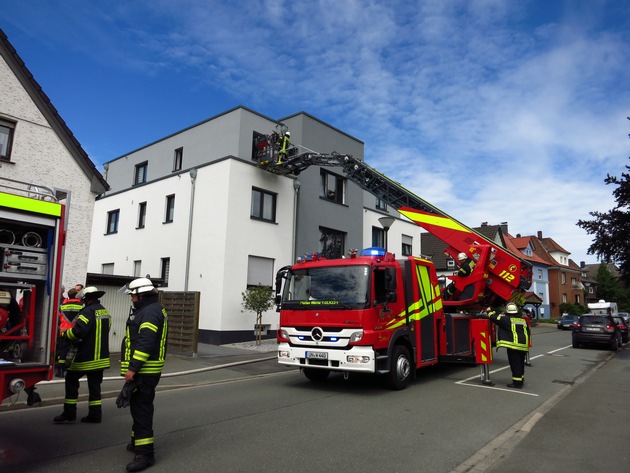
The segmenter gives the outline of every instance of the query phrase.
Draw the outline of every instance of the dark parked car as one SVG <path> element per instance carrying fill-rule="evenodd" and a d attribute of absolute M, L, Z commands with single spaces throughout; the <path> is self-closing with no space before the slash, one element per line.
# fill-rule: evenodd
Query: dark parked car
<path fill-rule="evenodd" d="M 565 330 L 569 330 L 573 328 L 573 324 L 578 321 L 579 317 L 580 316 L 574 315 L 564 315 L 558 320 L 557 324 L 557 328 L 560 329 Z"/>
<path fill-rule="evenodd" d="M 620 316 L 613 316 L 613 318 L 617 324 L 617 325 L 621 332 L 622 337 L 622 341 L 623 343 L 627 343 L 629 339 L 629 327 L 625 320 Z"/>
<path fill-rule="evenodd" d="M 623 318 L 626 324 L 626 325 L 630 326 L 630 313 L 626 312 L 618 312 L 618 314 L 617 315 Z"/>
<path fill-rule="evenodd" d="M 606 344 L 610 350 L 616 351 L 621 347 L 622 341 L 621 331 L 612 316 L 608 315 L 585 314 L 581 316 L 578 321 L 573 325 L 572 340 L 572 346 L 578 349 L 581 345 L 592 344 Z"/>

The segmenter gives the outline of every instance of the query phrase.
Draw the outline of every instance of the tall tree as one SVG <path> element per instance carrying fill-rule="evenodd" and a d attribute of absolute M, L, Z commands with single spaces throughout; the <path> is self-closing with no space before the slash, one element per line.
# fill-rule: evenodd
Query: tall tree
<path fill-rule="evenodd" d="M 608 174 L 604 182 L 616 186 L 612 193 L 616 202 L 616 206 L 607 212 L 592 211 L 588 213 L 595 219 L 591 220 L 578 220 L 577 225 L 582 228 L 589 234 L 594 236 L 593 244 L 588 248 L 588 254 L 595 254 L 602 262 L 615 262 L 621 271 L 621 278 L 626 285 L 630 285 L 630 176 L 629 172 L 623 172 L 620 178 Z M 626 170 L 630 172 L 630 166 L 626 165 Z"/>

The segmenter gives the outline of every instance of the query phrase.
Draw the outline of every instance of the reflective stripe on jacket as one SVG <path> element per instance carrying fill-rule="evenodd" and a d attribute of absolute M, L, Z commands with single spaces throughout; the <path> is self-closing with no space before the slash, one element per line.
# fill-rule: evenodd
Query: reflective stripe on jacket
<path fill-rule="evenodd" d="M 70 371 L 91 371 L 110 368 L 109 347 L 109 334 L 111 323 L 111 317 L 108 311 L 97 300 L 82 308 L 76 318 L 72 327 L 65 332 L 64 337 L 77 348 L 77 354 L 68 368 Z"/>
<path fill-rule="evenodd" d="M 121 348 L 121 374 L 125 375 L 128 369 L 144 375 L 157 375 L 161 374 L 165 361 L 166 354 L 168 325 L 166 310 L 157 302 L 157 295 L 149 295 L 139 300 L 129 317 L 126 328 L 126 335 Z"/>
<path fill-rule="evenodd" d="M 497 347 L 502 347 L 524 351 L 528 351 L 529 347 L 530 331 L 527 321 L 519 316 L 513 316 L 509 314 L 497 314 L 494 312 L 489 312 L 488 315 L 491 321 L 495 323 L 499 328 L 497 335 Z"/>

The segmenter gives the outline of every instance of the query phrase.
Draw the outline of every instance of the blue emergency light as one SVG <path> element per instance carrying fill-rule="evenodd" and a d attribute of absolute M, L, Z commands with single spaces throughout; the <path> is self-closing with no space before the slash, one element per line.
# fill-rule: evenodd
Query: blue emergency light
<path fill-rule="evenodd" d="M 371 248 L 366 248 L 361 251 L 360 255 L 363 256 L 385 256 L 386 252 L 385 248 L 379 247 L 369 247 Z"/>

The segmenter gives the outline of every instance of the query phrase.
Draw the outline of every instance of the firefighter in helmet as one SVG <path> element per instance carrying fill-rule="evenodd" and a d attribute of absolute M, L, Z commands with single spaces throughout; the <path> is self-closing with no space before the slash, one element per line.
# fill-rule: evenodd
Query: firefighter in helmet
<path fill-rule="evenodd" d="M 129 283 L 126 292 L 130 295 L 133 306 L 126 325 L 126 334 L 122 344 L 121 357 L 121 375 L 125 377 L 125 383 L 135 383 L 137 387 L 130 392 L 129 405 L 133 423 L 131 440 L 126 449 L 135 453 L 134 460 L 126 466 L 127 471 L 140 471 L 155 463 L 154 450 L 153 421 L 155 389 L 159 382 L 165 361 L 167 342 L 167 313 L 158 300 L 158 292 L 149 278 L 139 278 Z"/>
<path fill-rule="evenodd" d="M 290 138 L 291 136 L 289 131 L 286 131 L 280 138 L 276 143 L 278 150 L 278 157 L 277 164 L 282 164 L 283 160 L 287 158 L 289 149 L 291 145 Z"/>
<path fill-rule="evenodd" d="M 473 260 L 466 255 L 468 254 L 461 252 L 457 255 L 457 259 L 459 266 L 457 276 L 461 277 L 465 277 L 469 276 L 472 272 L 474 268 L 475 264 Z M 444 301 L 450 299 L 454 294 L 456 290 L 455 283 L 454 281 L 448 285 L 444 291 L 443 297 Z"/>
<path fill-rule="evenodd" d="M 100 423 L 102 417 L 101 404 L 101 387 L 104 370 L 110 367 L 109 348 L 109 333 L 111 325 L 111 317 L 107 309 L 100 303 L 100 298 L 106 293 L 92 286 L 83 289 L 83 306 L 76 316 L 73 326 L 64 332 L 62 337 L 76 348 L 76 355 L 70 360 L 66 360 L 65 393 L 63 412 L 54 418 L 54 422 L 58 424 L 76 421 L 80 377 L 86 376 L 89 390 L 88 405 L 88 415 L 82 418 L 80 422 L 93 423 Z"/>
<path fill-rule="evenodd" d="M 489 307 L 486 309 L 488 318 L 499 327 L 497 335 L 497 348 L 504 347 L 507 349 L 508 360 L 512 374 L 512 381 L 506 387 L 522 389 L 524 385 L 524 372 L 526 359 L 529 348 L 529 342 L 531 335 L 529 326 L 526 320 L 520 316 L 518 308 L 512 301 L 506 305 L 505 312 L 498 313 L 494 311 Z"/>

